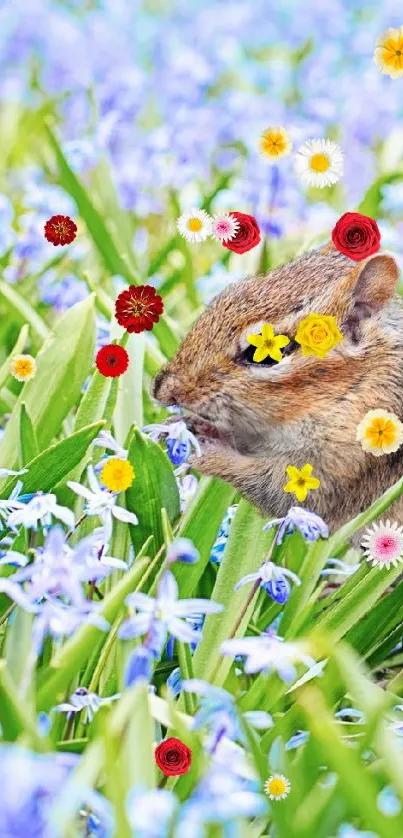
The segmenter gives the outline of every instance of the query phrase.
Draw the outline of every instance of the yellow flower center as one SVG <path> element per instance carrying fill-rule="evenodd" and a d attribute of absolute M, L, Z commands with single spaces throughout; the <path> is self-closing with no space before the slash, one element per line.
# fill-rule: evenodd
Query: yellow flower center
<path fill-rule="evenodd" d="M 390 420 L 386 420 L 379 418 L 373 420 L 373 421 L 366 431 L 365 435 L 375 447 L 380 448 L 385 445 L 385 447 L 393 443 L 396 438 L 396 425 Z"/>
<path fill-rule="evenodd" d="M 118 458 L 110 458 L 106 463 L 101 472 L 101 479 L 107 489 L 113 492 L 119 492 L 124 491 L 132 485 L 135 475 L 133 467 L 129 461 Z"/>
<path fill-rule="evenodd" d="M 312 340 L 315 344 L 319 344 L 323 342 L 328 337 L 328 333 L 326 329 L 322 326 L 312 328 L 311 335 Z"/>
<path fill-rule="evenodd" d="M 188 229 L 192 232 L 199 232 L 202 227 L 202 223 L 200 219 L 195 217 L 194 217 L 190 219 L 189 218 L 188 225 L 187 223 Z"/>
<path fill-rule="evenodd" d="M 269 156 L 277 156 L 282 153 L 283 153 L 286 148 L 286 143 L 284 137 L 279 133 L 271 133 L 262 136 L 261 141 L 261 151 Z"/>
<path fill-rule="evenodd" d="M 325 172 L 329 168 L 330 164 L 329 158 L 326 154 L 322 153 L 317 153 L 312 156 L 310 160 L 310 168 L 315 172 L 320 173 Z"/>
<path fill-rule="evenodd" d="M 268 792 L 274 796 L 280 796 L 286 792 L 286 783 L 282 778 L 276 777 L 269 781 L 268 786 Z"/>

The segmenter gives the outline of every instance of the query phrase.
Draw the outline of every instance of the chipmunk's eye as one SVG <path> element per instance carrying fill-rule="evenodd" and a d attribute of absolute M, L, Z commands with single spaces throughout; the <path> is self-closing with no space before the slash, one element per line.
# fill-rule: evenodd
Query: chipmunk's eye
<path fill-rule="evenodd" d="M 238 361 L 244 364 L 252 364 L 258 366 L 273 366 L 279 363 L 279 362 L 269 357 L 260 362 L 253 361 L 253 357 L 256 347 L 250 345 L 243 351 L 242 351 L 238 357 Z M 291 354 L 294 350 L 299 348 L 299 344 L 292 338 L 289 343 L 282 350 L 282 356 L 285 357 Z"/>

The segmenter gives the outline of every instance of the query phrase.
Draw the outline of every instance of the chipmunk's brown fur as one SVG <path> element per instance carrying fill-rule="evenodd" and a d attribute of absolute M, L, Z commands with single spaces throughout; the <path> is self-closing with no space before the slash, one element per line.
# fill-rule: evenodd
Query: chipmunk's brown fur
<path fill-rule="evenodd" d="M 176 355 L 156 377 L 153 394 L 163 405 L 177 404 L 190 413 L 190 420 L 202 443 L 202 457 L 194 460 L 194 467 L 204 474 L 215 475 L 229 482 L 269 516 L 285 515 L 293 498 L 282 491 L 287 479 L 286 466 L 292 464 L 299 468 L 309 462 L 321 482 L 319 490 L 311 491 L 305 506 L 319 513 L 333 530 L 366 507 L 403 474 L 403 450 L 379 457 L 364 452 L 356 437 L 356 427 L 369 409 L 383 408 L 403 418 L 403 306 L 396 291 L 398 270 L 393 257 L 381 253 L 357 264 L 335 250 L 315 250 L 265 276 L 253 277 L 232 285 L 216 297 L 185 338 Z M 246 335 L 259 331 L 264 322 L 273 324 L 276 333 L 295 337 L 299 321 L 312 312 L 334 316 L 345 338 L 321 360 L 314 356 L 303 356 L 299 347 L 273 367 L 242 363 L 240 353 L 247 348 Z M 403 503 L 397 502 L 390 510 L 394 518 L 403 522 Z"/>

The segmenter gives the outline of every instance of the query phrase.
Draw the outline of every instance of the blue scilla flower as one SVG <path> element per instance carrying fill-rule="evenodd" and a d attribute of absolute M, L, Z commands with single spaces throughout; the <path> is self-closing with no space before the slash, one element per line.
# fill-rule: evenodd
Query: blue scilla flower
<path fill-rule="evenodd" d="M 216 564 L 220 564 L 225 549 L 229 534 L 232 521 L 235 515 L 238 505 L 235 504 L 229 507 L 221 523 L 216 540 L 212 548 L 210 555 L 210 561 Z"/>
<path fill-rule="evenodd" d="M 280 604 L 284 604 L 288 600 L 291 590 L 288 578 L 296 585 L 300 585 L 301 581 L 298 576 L 288 569 L 277 565 L 270 561 L 265 561 L 255 573 L 248 574 L 239 581 L 235 587 L 235 591 L 244 585 L 252 582 L 261 586 L 276 601 Z"/>
<path fill-rule="evenodd" d="M 181 442 L 180 440 L 167 437 L 166 441 L 167 449 L 169 457 L 173 465 L 178 466 L 182 464 L 187 459 L 189 452 L 189 445 L 185 442 Z"/>
<path fill-rule="evenodd" d="M 173 542 L 168 551 L 167 560 L 170 565 L 176 561 L 179 561 L 185 564 L 194 564 L 199 560 L 200 556 L 199 552 L 195 547 L 192 541 L 186 538 L 178 538 Z"/>
<path fill-rule="evenodd" d="M 318 515 L 303 508 L 297 507 L 291 507 L 286 516 L 269 521 L 263 528 L 266 532 L 274 526 L 278 526 L 278 530 L 276 538 L 276 543 L 281 544 L 285 535 L 293 533 L 297 529 L 305 539 L 311 542 L 315 541 L 321 537 L 327 539 L 329 533 L 327 525 Z"/>
<path fill-rule="evenodd" d="M 234 696 L 223 688 L 214 686 L 200 679 L 191 679 L 182 681 L 182 690 L 195 694 L 199 697 L 200 709 L 196 714 L 193 721 L 194 730 L 207 727 L 211 735 L 209 749 L 212 754 L 218 743 L 224 736 L 232 740 L 237 740 L 245 744 L 245 735 L 242 728 L 240 714 L 237 709 Z M 241 715 L 249 724 L 258 730 L 265 730 L 273 726 L 271 715 L 264 711 L 247 711 Z"/>
<path fill-rule="evenodd" d="M 74 276 L 69 274 L 64 277 L 59 281 L 54 282 L 50 280 L 48 275 L 44 275 L 39 283 L 40 293 L 40 299 L 43 303 L 53 306 L 58 313 L 65 311 L 74 305 L 74 304 L 83 300 L 88 296 L 88 289 L 85 283 Z"/>
<path fill-rule="evenodd" d="M 198 457 L 202 454 L 199 443 L 195 436 L 187 427 L 183 419 L 178 420 L 171 422 L 151 424 L 143 427 L 143 432 L 147 434 L 151 440 L 158 442 L 161 438 L 165 438 L 168 455 L 173 465 L 178 466 L 182 465 L 188 458 L 193 447 Z"/>

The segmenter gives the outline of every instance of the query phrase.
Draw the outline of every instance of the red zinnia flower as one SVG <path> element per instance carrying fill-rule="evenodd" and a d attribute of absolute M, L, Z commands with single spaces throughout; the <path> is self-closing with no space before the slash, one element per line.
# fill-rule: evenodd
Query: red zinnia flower
<path fill-rule="evenodd" d="M 118 323 L 124 327 L 130 333 L 134 332 L 139 333 L 145 330 L 150 331 L 158 320 L 163 311 L 163 301 L 152 286 L 147 285 L 135 286 L 130 284 L 129 288 L 120 293 L 116 299 L 115 308 L 115 315 Z"/>
<path fill-rule="evenodd" d="M 110 344 L 102 347 L 98 352 L 96 356 L 96 365 L 100 373 L 106 377 L 116 377 L 121 375 L 127 370 L 129 362 L 129 357 L 127 351 L 119 345 L 115 344 Z"/>
<path fill-rule="evenodd" d="M 166 776 L 176 776 L 184 774 L 188 772 L 190 768 L 192 755 L 191 750 L 179 739 L 172 737 L 161 742 L 155 750 L 155 759 L 157 764 Z"/>
<path fill-rule="evenodd" d="M 75 239 L 77 231 L 77 226 L 68 216 L 58 215 L 53 215 L 46 223 L 44 228 L 45 232 L 45 238 L 55 246 L 60 245 L 65 245 L 70 243 Z"/>

